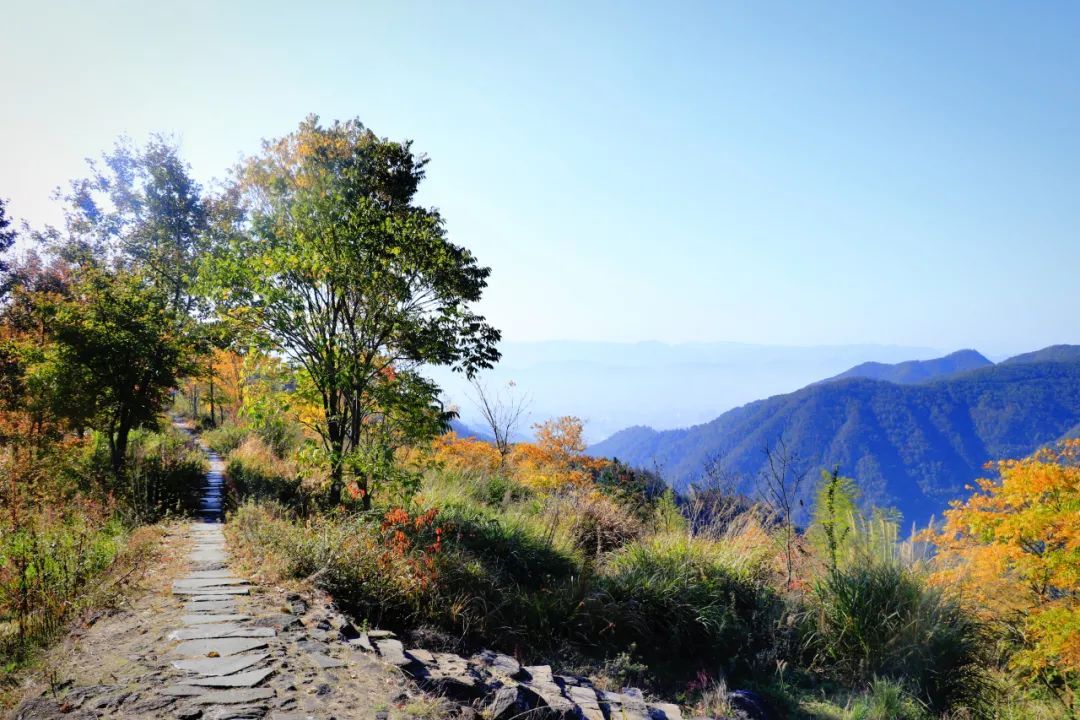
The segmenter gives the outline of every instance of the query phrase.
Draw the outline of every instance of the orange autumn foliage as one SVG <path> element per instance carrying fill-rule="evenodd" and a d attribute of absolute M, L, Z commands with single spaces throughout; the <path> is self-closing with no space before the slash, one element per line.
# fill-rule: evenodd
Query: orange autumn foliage
<path fill-rule="evenodd" d="M 432 444 L 435 462 L 443 467 L 460 472 L 469 472 L 492 473 L 499 469 L 501 459 L 498 450 L 493 444 L 475 438 L 459 437 L 455 432 L 449 432 L 435 439 Z"/>
<path fill-rule="evenodd" d="M 1003 626 L 1019 647 L 1013 658 L 1014 668 L 1053 686 L 1067 703 L 1076 704 L 1080 687 L 1080 440 L 1071 440 L 1023 459 L 996 463 L 999 479 L 980 479 L 972 497 L 952 504 L 941 532 L 927 534 L 938 547 L 933 580 L 941 585 L 960 589 L 973 610 L 989 622 Z"/>
<path fill-rule="evenodd" d="M 523 483 L 538 490 L 553 491 L 568 485 L 582 485 L 591 480 L 594 472 L 602 468 L 606 462 L 585 455 L 586 444 L 583 439 L 583 423 L 579 418 L 567 416 L 549 420 L 534 426 L 536 443 L 518 443 L 510 455 L 517 479 Z"/>

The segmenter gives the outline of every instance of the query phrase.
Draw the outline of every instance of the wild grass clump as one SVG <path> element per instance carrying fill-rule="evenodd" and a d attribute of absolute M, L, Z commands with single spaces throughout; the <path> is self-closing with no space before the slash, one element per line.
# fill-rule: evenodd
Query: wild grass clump
<path fill-rule="evenodd" d="M 900 683 L 884 679 L 873 679 L 866 693 L 855 700 L 848 716 L 849 720 L 930 720 L 930 716 L 924 707 L 910 695 Z"/>
<path fill-rule="evenodd" d="M 941 589 L 928 586 L 913 570 L 891 563 L 859 565 L 828 573 L 814 585 L 809 601 L 813 609 L 808 645 L 815 650 L 817 662 L 841 681 L 854 686 L 882 678 L 898 681 L 936 713 L 961 707 L 977 710 L 987 701 L 990 688 L 983 665 L 986 643 L 984 628 Z"/>
<path fill-rule="evenodd" d="M 299 470 L 294 461 L 280 459 L 258 435 L 250 435 L 229 454 L 226 461 L 226 472 L 234 498 L 247 498 L 267 500 L 298 508 L 306 508 L 309 499 L 304 491 Z"/>
<path fill-rule="evenodd" d="M 770 641 L 770 632 L 780 609 L 779 598 L 763 581 L 759 556 L 733 544 L 689 536 L 681 532 L 655 535 L 633 543 L 614 553 L 599 573 L 596 592 L 589 599 L 586 611 L 594 635 L 621 647 L 634 646 L 650 667 L 658 672 L 665 668 L 687 672 L 688 668 L 746 670 L 749 660 Z"/>

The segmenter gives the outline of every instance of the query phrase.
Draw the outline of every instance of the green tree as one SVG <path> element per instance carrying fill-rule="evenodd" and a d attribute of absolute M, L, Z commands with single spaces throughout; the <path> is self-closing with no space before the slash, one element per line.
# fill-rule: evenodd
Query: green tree
<path fill-rule="evenodd" d="M 853 479 L 839 475 L 838 467 L 830 472 L 822 471 L 822 482 L 818 490 L 811 527 L 807 531 L 808 539 L 818 551 L 826 556 L 830 571 L 835 571 L 849 562 L 852 557 L 858 526 L 859 511 L 857 507 L 858 489 Z"/>
<path fill-rule="evenodd" d="M 438 390 L 433 384 L 388 383 L 387 373 L 411 373 L 421 364 L 453 366 L 470 376 L 497 361 L 499 333 L 469 307 L 482 296 L 490 270 L 479 265 L 469 250 L 448 241 L 440 213 L 415 203 L 416 190 L 425 175 L 426 158 L 415 155 L 409 143 L 379 138 L 356 120 L 323 126 L 311 116 L 293 134 L 265 144 L 262 153 L 241 164 L 238 188 L 248 214 L 243 226 L 245 233 L 216 257 L 214 278 L 220 307 L 234 320 L 245 322 L 271 347 L 291 358 L 309 374 L 322 414 L 313 425 L 328 456 L 330 473 L 329 501 L 337 503 L 350 465 L 349 457 L 360 449 L 373 416 L 389 420 L 398 405 L 415 405 L 417 391 L 434 405 Z M 355 477 L 367 504 L 370 500 L 369 476 Z"/>
<path fill-rule="evenodd" d="M 176 311 L 163 302 L 161 296 L 144 276 L 124 270 L 106 270 L 90 266 L 81 268 L 68 296 L 54 299 L 45 310 L 56 346 L 56 376 L 66 379 L 68 386 L 61 389 L 65 393 L 75 393 L 87 402 L 75 405 L 89 417 L 70 417 L 73 424 L 87 423 L 105 433 L 109 443 L 111 466 L 118 479 L 123 478 L 129 435 L 134 428 L 155 422 L 169 394 L 183 374 L 194 370 L 193 348 Z"/>
<path fill-rule="evenodd" d="M 58 195 L 66 204 L 66 235 L 51 231 L 52 246 L 76 264 L 94 261 L 139 272 L 181 318 L 198 310 L 199 298 L 194 289 L 200 264 L 218 236 L 217 231 L 232 219 L 233 207 L 227 195 L 211 199 L 190 175 L 190 169 L 180 156 L 177 145 L 165 137 L 155 135 L 141 148 L 124 137 L 100 161 L 88 161 L 91 175 L 71 182 L 67 192 Z"/>

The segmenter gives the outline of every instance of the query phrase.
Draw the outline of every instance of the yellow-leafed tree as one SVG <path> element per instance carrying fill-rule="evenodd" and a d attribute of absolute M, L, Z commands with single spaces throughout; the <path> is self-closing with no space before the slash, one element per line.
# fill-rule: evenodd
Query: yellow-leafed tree
<path fill-rule="evenodd" d="M 975 611 L 989 622 L 1004 629 L 1015 648 L 1010 660 L 1014 668 L 1053 690 L 1064 703 L 1075 710 L 1080 702 L 1080 440 L 1070 440 L 1025 459 L 997 462 L 998 479 L 981 479 L 970 499 L 956 503 L 947 511 L 944 527 L 931 537 L 938 547 L 934 581 L 960 589 Z"/>

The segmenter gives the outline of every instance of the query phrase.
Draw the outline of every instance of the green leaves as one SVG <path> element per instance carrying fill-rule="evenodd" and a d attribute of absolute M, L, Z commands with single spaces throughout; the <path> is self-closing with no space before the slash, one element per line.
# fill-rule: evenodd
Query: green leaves
<path fill-rule="evenodd" d="M 323 126 L 312 116 L 288 137 L 266 143 L 262 154 L 247 160 L 239 167 L 236 195 L 244 201 L 247 219 L 232 236 L 227 253 L 216 253 L 206 276 L 214 279 L 217 306 L 236 322 L 243 322 L 307 372 L 317 392 L 323 415 L 316 429 L 325 442 L 333 476 L 331 496 L 340 493 L 349 458 L 375 444 L 384 450 L 402 442 L 440 432 L 444 414 L 437 402 L 439 389 L 413 372 L 421 364 L 450 365 L 470 375 L 498 360 L 499 332 L 467 307 L 481 298 L 490 269 L 479 266 L 469 251 L 448 241 L 439 212 L 413 203 L 427 160 L 413 154 L 410 143 L 379 139 L 356 120 Z M 388 472 L 370 460 L 349 462 L 360 482 Z"/>

